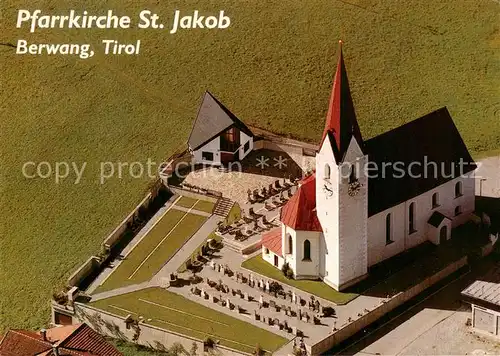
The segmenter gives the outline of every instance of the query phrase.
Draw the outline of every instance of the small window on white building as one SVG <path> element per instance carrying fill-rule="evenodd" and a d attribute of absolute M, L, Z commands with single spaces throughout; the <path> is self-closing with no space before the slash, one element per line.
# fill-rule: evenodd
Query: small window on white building
<path fill-rule="evenodd" d="M 303 251 L 303 260 L 308 261 L 312 260 L 311 259 L 311 246 L 310 241 L 306 239 L 304 242 Z"/>
<path fill-rule="evenodd" d="M 455 184 L 455 197 L 457 198 L 463 195 L 462 188 L 462 181 L 461 183 L 460 181 Z"/>
<path fill-rule="evenodd" d="M 455 211 L 455 216 L 457 216 L 461 214 L 462 213 L 461 206 L 456 206 Z"/>
<path fill-rule="evenodd" d="M 439 196 L 437 192 L 435 192 L 432 196 L 432 207 L 433 209 L 439 206 Z"/>
<path fill-rule="evenodd" d="M 327 164 L 325 164 L 324 173 L 324 179 L 330 179 L 331 173 L 331 169 L 329 165 Z"/>
<path fill-rule="evenodd" d="M 409 222 L 408 220 L 409 228 L 409 233 L 411 234 L 415 232 L 416 232 L 415 225 L 415 204 L 416 203 L 412 202 L 409 207 L 409 213 L 408 211 L 409 217 Z"/>
<path fill-rule="evenodd" d="M 265 248 L 265 254 L 269 254 L 269 249 L 267 248 Z"/>
<path fill-rule="evenodd" d="M 287 238 L 288 246 L 288 250 L 287 248 L 288 254 L 293 254 L 293 240 L 291 235 L 289 233 L 288 235 L 288 240 Z"/>
<path fill-rule="evenodd" d="M 357 179 L 357 174 L 355 164 L 352 164 L 349 178 L 349 183 L 354 183 Z"/>
<path fill-rule="evenodd" d="M 213 161 L 214 155 L 212 152 L 202 152 L 202 159 L 208 161 Z"/>
<path fill-rule="evenodd" d="M 393 242 L 391 238 L 392 236 L 392 228 L 391 215 L 390 213 L 386 215 L 386 245 L 387 245 Z"/>
<path fill-rule="evenodd" d="M 244 149 L 244 153 L 248 152 L 248 151 L 250 148 L 250 141 L 247 141 L 244 146 L 243 151 Z"/>

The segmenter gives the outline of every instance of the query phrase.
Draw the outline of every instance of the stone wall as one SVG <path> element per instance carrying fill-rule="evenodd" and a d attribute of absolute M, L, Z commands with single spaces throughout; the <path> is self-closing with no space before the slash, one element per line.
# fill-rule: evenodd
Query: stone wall
<path fill-rule="evenodd" d="M 81 282 L 88 276 L 92 274 L 100 268 L 101 263 L 99 259 L 95 256 L 91 256 L 88 260 L 83 263 L 68 279 L 67 283 L 69 287 L 79 286 Z"/>
<path fill-rule="evenodd" d="M 139 211 L 142 207 L 146 208 L 149 204 L 152 198 L 152 194 L 148 193 L 146 196 L 132 211 L 106 238 L 103 242 L 103 246 L 108 249 L 112 249 L 119 241 L 126 229 L 129 222 L 133 220 L 135 216 L 137 216 Z"/>
<path fill-rule="evenodd" d="M 75 314 L 73 317 L 73 323 L 85 322 L 100 334 L 119 339 L 126 340 L 131 343 L 135 332 L 132 328 L 128 329 L 126 327 L 125 318 L 108 312 L 97 309 L 85 304 L 79 303 L 75 303 Z M 203 354 L 203 340 L 201 340 L 149 325 L 143 323 L 139 323 L 140 329 L 140 335 L 137 341 L 138 344 L 161 350 L 167 349 L 175 343 L 179 343 L 189 352 L 194 342 L 198 347 L 198 354 Z M 222 354 L 232 356 L 248 354 L 234 350 L 220 345 L 215 346 Z"/>
<path fill-rule="evenodd" d="M 341 328 L 336 332 L 330 335 L 321 341 L 313 345 L 307 345 L 307 350 L 310 355 L 318 355 L 324 353 L 369 325 L 377 320 L 392 310 L 413 298 L 436 283 L 463 267 L 467 264 L 467 257 L 465 257 L 449 265 L 433 275 L 416 285 L 403 292 L 399 293 L 389 300 L 381 304 L 377 307 L 366 314 Z"/>

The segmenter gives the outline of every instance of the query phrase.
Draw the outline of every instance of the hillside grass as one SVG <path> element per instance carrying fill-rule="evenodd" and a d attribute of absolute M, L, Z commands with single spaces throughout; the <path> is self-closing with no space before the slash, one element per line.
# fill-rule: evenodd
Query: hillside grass
<path fill-rule="evenodd" d="M 404 3 L 394 0 L 309 0 L 229 1 L 178 0 L 157 2 L 106 1 L 66 2 L 59 0 L 47 0 L 35 6 L 48 14 L 63 14 L 70 9 L 101 14 L 112 8 L 119 15 L 129 15 L 134 19 L 144 7 L 158 13 L 168 25 L 175 9 L 216 13 L 221 9 L 232 18 L 232 26 L 226 30 L 187 30 L 171 36 L 167 31 L 131 29 L 123 30 L 42 29 L 32 34 L 26 28 L 16 29 L 17 11 L 30 5 L 24 0 L 7 0 L 2 3 L 0 114 L 0 217 L 0 328 L 41 328 L 49 321 L 49 299 L 54 289 L 61 287 L 74 269 L 99 249 L 100 243 L 145 195 L 149 177 L 132 178 L 125 168 L 120 179 L 117 162 L 160 162 L 185 143 L 204 90 L 208 89 L 243 121 L 281 134 L 315 142 L 320 138 L 336 63 L 337 39 L 345 40 L 344 53 L 358 118 L 364 137 L 369 138 L 443 106 L 447 105 L 469 148 L 475 153 L 500 149 L 499 89 L 500 85 L 499 55 L 500 37 L 498 18 L 500 5 L 492 0 L 410 0 Z M 34 43 L 92 43 L 97 54 L 92 59 L 82 60 L 72 56 L 21 56 L 11 47 L 19 38 Z M 23 177 L 21 168 L 28 161 L 87 163 L 82 179 L 76 185 L 74 173 L 57 185 L 53 179 L 30 179 Z M 114 39 L 127 43 L 143 40 L 140 56 L 104 56 L 99 46 L 102 39 Z M 101 184 L 99 177 L 100 162 L 114 162 L 115 175 Z"/>

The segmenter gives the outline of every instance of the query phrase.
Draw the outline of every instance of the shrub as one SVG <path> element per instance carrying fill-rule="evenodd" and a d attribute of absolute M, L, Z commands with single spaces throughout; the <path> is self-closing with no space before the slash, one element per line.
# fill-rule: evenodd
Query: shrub
<path fill-rule="evenodd" d="M 53 295 L 53 300 L 57 302 L 60 305 L 65 305 L 68 303 L 68 299 L 67 294 L 61 291 L 59 292 L 54 292 Z"/>
<path fill-rule="evenodd" d="M 336 313 L 334 308 L 332 307 L 326 306 L 328 307 L 323 307 L 323 316 L 326 317 L 330 317 L 335 315 Z"/>
<path fill-rule="evenodd" d="M 293 270 L 290 266 L 288 262 L 284 263 L 281 270 L 282 270 L 284 276 L 289 279 L 293 278 L 294 272 L 293 274 Z"/>
<path fill-rule="evenodd" d="M 265 355 L 265 351 L 264 350 L 260 345 L 261 344 L 257 344 L 253 353 L 256 356 L 261 356 Z"/>

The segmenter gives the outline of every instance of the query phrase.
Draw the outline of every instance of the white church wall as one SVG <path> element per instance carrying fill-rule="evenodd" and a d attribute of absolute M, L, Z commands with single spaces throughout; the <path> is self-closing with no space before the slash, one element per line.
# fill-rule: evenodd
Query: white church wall
<path fill-rule="evenodd" d="M 323 235 L 321 246 L 319 273 L 323 277 L 325 282 L 331 285 L 339 278 L 338 252 L 339 234 L 338 224 L 339 214 L 339 199 L 338 190 L 339 170 L 337 165 L 336 165 L 330 140 L 328 135 L 316 156 L 316 197 L 317 215 L 323 229 Z M 325 173 L 326 163 L 330 168 L 330 178 L 325 180 Z M 332 190 L 331 194 L 324 190 L 325 185 Z"/>
<path fill-rule="evenodd" d="M 372 216 L 368 220 L 368 266 L 373 265 L 399 253 L 405 251 L 405 204 L 403 203 Z M 391 243 L 387 244 L 386 237 L 386 218 L 387 214 L 391 214 L 391 225 L 392 229 L 391 234 Z"/>
<path fill-rule="evenodd" d="M 252 151 L 254 147 L 253 142 L 253 137 L 249 136 L 244 132 L 240 130 L 240 146 L 238 150 L 239 150 L 239 159 L 241 160 L 245 157 Z M 249 147 L 246 151 L 245 149 L 245 144 L 249 142 Z"/>
<path fill-rule="evenodd" d="M 277 256 L 278 263 L 279 264 L 275 267 L 281 269 L 284 263 L 284 261 L 283 257 L 276 254 L 272 251 L 263 246 L 262 249 L 262 256 L 263 260 L 269 263 L 274 266 L 275 266 L 275 256 Z"/>
<path fill-rule="evenodd" d="M 463 177 L 459 177 L 403 203 L 374 215 L 369 218 L 368 227 L 368 266 L 373 265 L 431 239 L 435 243 L 435 235 L 429 236 L 430 229 L 428 221 L 433 212 L 437 211 L 451 219 L 451 224 L 453 228 L 467 222 L 474 209 L 475 195 L 474 174 L 473 172 Z M 389 211 L 392 215 L 393 227 L 392 235 L 394 242 L 386 246 L 385 233 L 385 217 Z M 409 207 L 413 201 L 415 205 L 415 232 L 409 234 Z M 455 197 L 455 186 L 458 181 L 462 182 L 462 193 L 461 197 Z M 438 193 L 438 207 L 432 208 L 432 197 L 434 193 Z M 455 217 L 455 210 L 457 206 L 461 206 L 461 214 Z"/>
<path fill-rule="evenodd" d="M 296 237 L 297 232 L 293 229 L 283 224 L 282 225 L 282 252 L 284 259 L 285 263 L 288 263 L 295 273 L 297 267 L 296 262 L 297 260 L 295 256 L 297 252 Z M 290 250 L 289 236 L 292 240 L 291 251 Z"/>
<path fill-rule="evenodd" d="M 219 165 L 221 164 L 220 149 L 220 139 L 221 138 L 217 137 L 198 149 L 193 152 L 193 159 L 194 163 L 199 164 L 208 164 Z M 203 152 L 213 153 L 213 161 L 203 159 Z"/>
<path fill-rule="evenodd" d="M 320 242 L 321 232 L 307 231 L 296 231 L 294 245 L 294 260 L 295 266 L 294 271 L 297 279 L 306 278 L 315 278 L 319 277 L 320 251 Z M 304 243 L 307 239 L 310 243 L 310 259 L 308 260 L 304 259 Z"/>
<path fill-rule="evenodd" d="M 352 138 L 343 162 L 349 162 L 355 165 L 356 169 L 356 175 L 361 187 L 356 195 L 352 196 L 348 195 L 350 165 L 346 164 L 342 171 L 341 183 L 339 187 L 340 204 L 339 213 L 339 279 L 337 283 L 340 289 L 351 281 L 366 275 L 368 266 L 367 257 L 368 186 L 368 179 L 364 171 L 369 157 L 364 156 L 359 146 L 354 138 Z"/>

